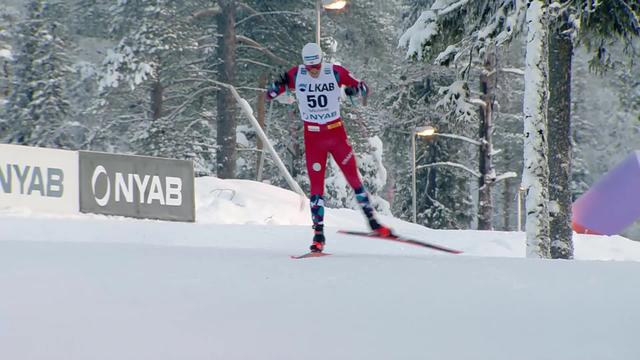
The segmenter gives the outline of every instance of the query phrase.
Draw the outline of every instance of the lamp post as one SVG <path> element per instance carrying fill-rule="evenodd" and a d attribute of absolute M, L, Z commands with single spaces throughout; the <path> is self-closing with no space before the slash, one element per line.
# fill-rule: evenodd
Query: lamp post
<path fill-rule="evenodd" d="M 431 126 L 424 126 L 422 127 L 414 128 L 411 134 L 412 158 L 412 217 L 413 223 L 417 223 L 417 219 L 416 178 L 416 136 L 424 137 L 428 137 L 432 136 L 436 134 L 436 130 Z"/>
<path fill-rule="evenodd" d="M 484 138 L 480 141 L 459 135 L 446 133 L 439 133 L 431 126 L 422 126 L 413 130 L 411 139 L 412 143 L 412 200 L 413 220 L 414 224 L 417 220 L 416 187 L 416 149 L 415 140 L 416 136 L 427 137 L 427 138 L 436 136 L 461 140 L 477 146 L 482 149 L 488 143 Z M 494 173 L 489 159 L 489 166 L 481 167 L 479 173 L 463 165 L 451 163 L 437 163 L 420 166 L 420 168 L 438 165 L 442 165 L 453 166 L 464 170 L 472 174 L 478 178 L 484 180 L 479 188 L 479 204 L 481 204 L 483 194 L 488 199 L 489 203 L 488 207 L 490 211 L 492 210 L 490 190 L 492 185 L 498 181 L 510 178 L 517 177 L 517 174 L 513 172 L 508 172 L 496 177 Z M 484 213 L 479 205 L 479 211 L 478 216 L 479 220 Z M 518 207 L 520 212 L 521 205 L 519 203 Z M 491 151 L 490 143 L 488 147 Z M 521 200 L 521 195 L 518 199 Z M 518 228 L 521 228 L 519 223 Z"/>
<path fill-rule="evenodd" d="M 517 231 L 523 231 L 522 228 L 522 210 L 523 200 L 524 194 L 526 189 L 525 189 L 524 185 L 520 185 L 519 190 L 518 188 L 517 203 L 517 215 L 518 219 L 517 220 Z"/>
<path fill-rule="evenodd" d="M 316 16 L 317 20 L 316 33 L 316 43 L 320 46 L 321 30 L 321 16 L 322 8 L 330 10 L 338 10 L 344 8 L 348 2 L 345 0 L 316 0 Z"/>

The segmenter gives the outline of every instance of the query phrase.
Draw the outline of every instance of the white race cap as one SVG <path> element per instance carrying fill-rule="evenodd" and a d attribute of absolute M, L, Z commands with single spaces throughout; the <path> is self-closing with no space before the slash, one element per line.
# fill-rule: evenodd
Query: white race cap
<path fill-rule="evenodd" d="M 322 63 L 322 51 L 319 45 L 315 43 L 308 43 L 303 47 L 302 54 L 303 61 L 304 65 L 316 65 Z"/>

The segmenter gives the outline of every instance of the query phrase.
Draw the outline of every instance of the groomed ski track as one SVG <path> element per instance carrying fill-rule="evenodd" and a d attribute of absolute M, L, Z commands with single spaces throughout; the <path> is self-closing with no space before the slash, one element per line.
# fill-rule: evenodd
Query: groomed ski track
<path fill-rule="evenodd" d="M 335 255 L 315 259 L 293 260 L 288 257 L 307 248 L 309 230 L 307 226 L 185 224 L 113 218 L 41 218 L 0 216 L 0 228 L 13 230 L 2 234 L 0 244 L 0 324 L 0 356 L 7 359 L 119 359 L 480 359 L 542 359 L 557 351 L 566 359 L 635 359 L 640 353 L 634 338 L 640 326 L 640 313 L 636 311 L 640 289 L 634 285 L 640 262 L 626 262 L 530 260 L 516 257 L 521 243 L 510 233 L 442 232 L 444 244 L 462 248 L 466 255 L 449 255 L 415 247 L 336 234 L 329 237 L 327 250 Z M 513 258 L 495 256 L 502 250 Z"/>

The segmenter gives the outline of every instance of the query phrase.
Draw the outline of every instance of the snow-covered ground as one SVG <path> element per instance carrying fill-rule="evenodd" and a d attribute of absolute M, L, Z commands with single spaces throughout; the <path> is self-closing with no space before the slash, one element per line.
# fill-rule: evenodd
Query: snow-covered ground
<path fill-rule="evenodd" d="M 288 256 L 305 252 L 311 237 L 308 211 L 295 193 L 251 181 L 201 178 L 197 180 L 197 224 L 127 219 L 94 215 L 62 216 L 32 213 L 18 209 L 0 209 L 0 359 L 20 360 L 307 359 L 595 359 L 640 359 L 640 347 L 636 341 L 640 328 L 640 289 L 637 278 L 640 268 L 640 244 L 621 237 L 576 236 L 576 261 L 525 259 L 524 233 L 432 230 L 385 216 L 384 220 L 399 233 L 466 251 L 461 255 L 450 255 L 386 241 L 351 237 L 334 233 L 339 229 L 366 229 L 360 213 L 343 209 L 327 209 L 328 258 L 293 260 Z"/>

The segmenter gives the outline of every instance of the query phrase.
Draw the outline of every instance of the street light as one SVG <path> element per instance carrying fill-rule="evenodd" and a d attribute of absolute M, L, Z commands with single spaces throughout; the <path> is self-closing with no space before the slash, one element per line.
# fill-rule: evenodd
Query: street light
<path fill-rule="evenodd" d="M 421 126 L 413 129 L 411 137 L 412 151 L 412 215 L 413 223 L 417 223 L 417 215 L 416 182 L 416 136 L 425 137 L 433 137 L 436 133 L 436 129 L 431 126 Z"/>
<path fill-rule="evenodd" d="M 522 213 L 523 199 L 526 189 L 526 188 L 521 184 L 518 190 L 517 201 L 517 218 L 518 216 L 517 223 L 517 231 L 523 231 L 522 228 Z"/>
<path fill-rule="evenodd" d="M 347 2 L 346 0 L 323 0 L 323 6 L 325 9 L 334 10 L 338 10 L 343 8 L 346 6 Z"/>
<path fill-rule="evenodd" d="M 417 220 L 416 189 L 416 146 L 415 142 L 416 136 L 424 137 L 428 139 L 435 137 L 442 137 L 460 140 L 464 141 L 482 148 L 487 142 L 484 138 L 480 141 L 463 136 L 454 134 L 436 132 L 438 131 L 431 126 L 416 127 L 412 132 L 411 140 L 412 148 L 412 200 L 413 220 L 414 224 Z M 452 163 L 435 163 L 433 164 L 421 166 L 422 167 L 438 165 L 444 165 L 453 166 L 464 170 L 472 174 L 479 179 L 485 179 L 485 183 L 479 188 L 479 192 L 490 188 L 490 184 L 486 182 L 487 177 L 491 175 L 490 182 L 494 183 L 501 180 L 517 177 L 517 174 L 513 172 L 507 172 L 497 177 L 493 172 L 493 168 L 489 165 L 488 170 L 484 167 L 477 172 L 463 165 Z M 525 189 L 521 188 L 519 192 L 518 217 L 518 229 L 521 228 L 520 220 L 521 216 L 521 207 L 522 195 Z M 489 147 L 491 155 L 497 154 L 499 151 L 492 151 L 489 143 Z"/>
<path fill-rule="evenodd" d="M 320 46 L 321 28 L 321 14 L 322 8 L 329 10 L 339 10 L 344 8 L 347 4 L 347 0 L 316 0 L 316 14 L 317 18 L 316 37 L 316 43 Z"/>
<path fill-rule="evenodd" d="M 449 138 L 460 140 L 470 143 L 477 146 L 481 146 L 481 142 L 464 136 L 447 133 L 440 133 L 432 126 L 422 126 L 415 128 L 412 132 L 411 141 L 412 147 L 412 208 L 413 222 L 416 223 L 417 219 L 416 171 L 416 144 L 415 140 L 417 136 L 427 138 L 427 139 L 435 137 L 435 136 Z M 462 168 L 468 171 L 470 171 L 476 176 L 480 175 L 475 173 L 465 167 Z"/>

